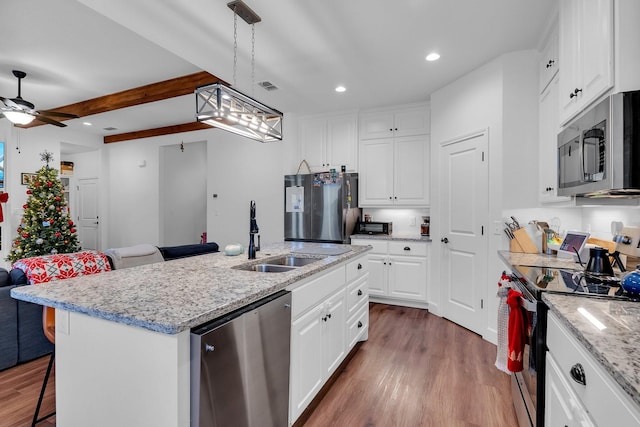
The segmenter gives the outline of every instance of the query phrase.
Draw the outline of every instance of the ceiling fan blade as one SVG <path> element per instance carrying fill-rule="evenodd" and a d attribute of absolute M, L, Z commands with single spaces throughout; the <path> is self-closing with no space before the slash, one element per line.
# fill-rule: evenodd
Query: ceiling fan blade
<path fill-rule="evenodd" d="M 79 118 L 79 116 L 75 114 L 48 110 L 41 110 L 37 112 L 39 113 L 38 114 L 46 116 L 54 116 L 66 118 Z"/>
<path fill-rule="evenodd" d="M 65 124 L 52 119 L 44 116 L 40 114 L 36 114 L 36 119 L 43 122 L 54 125 L 60 127 L 66 127 L 67 125 Z"/>

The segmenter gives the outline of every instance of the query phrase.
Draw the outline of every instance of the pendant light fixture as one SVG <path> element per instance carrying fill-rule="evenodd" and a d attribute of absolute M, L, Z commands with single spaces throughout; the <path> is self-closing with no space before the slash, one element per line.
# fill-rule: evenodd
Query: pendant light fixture
<path fill-rule="evenodd" d="M 269 142 L 282 139 L 282 126 L 283 114 L 279 111 L 266 105 L 222 82 L 200 87 L 195 90 L 196 98 L 196 116 L 198 121 L 262 142 Z M 261 18 L 241 0 L 237 0 L 226 4 L 234 13 L 234 47 L 233 86 L 236 87 L 237 53 L 237 17 L 239 16 L 248 24 L 252 26 L 252 90 L 253 92 L 255 69 L 255 23 L 260 22 Z"/>

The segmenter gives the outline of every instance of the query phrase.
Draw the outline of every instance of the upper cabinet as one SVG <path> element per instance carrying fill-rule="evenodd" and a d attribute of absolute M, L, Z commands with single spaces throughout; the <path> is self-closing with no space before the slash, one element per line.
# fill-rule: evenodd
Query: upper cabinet
<path fill-rule="evenodd" d="M 333 168 L 339 171 L 341 166 L 345 166 L 347 171 L 355 171 L 357 164 L 357 150 L 358 146 L 357 131 L 358 118 L 356 113 L 350 113 L 310 116 L 301 118 L 299 124 L 299 146 L 300 160 L 307 160 L 313 172 L 326 171 Z"/>
<path fill-rule="evenodd" d="M 560 122 L 564 124 L 588 105 L 614 85 L 614 50 L 613 46 L 614 30 L 613 0 L 561 0 L 559 11 L 559 58 L 563 61 L 559 74 Z"/>
<path fill-rule="evenodd" d="M 384 138 L 430 134 L 429 110 L 423 105 L 410 107 L 400 108 L 396 110 L 384 111 L 374 111 L 362 113 L 360 117 L 360 139 Z"/>
<path fill-rule="evenodd" d="M 558 72 L 560 64 L 559 59 L 559 51 L 558 31 L 557 26 L 555 26 L 540 57 L 539 66 L 539 92 L 542 93 L 552 80 L 553 78 Z"/>
<path fill-rule="evenodd" d="M 429 111 L 428 104 L 410 106 L 389 110 L 363 112 L 360 117 L 359 176 L 359 206 L 364 207 L 402 206 L 423 207 L 429 205 Z"/>

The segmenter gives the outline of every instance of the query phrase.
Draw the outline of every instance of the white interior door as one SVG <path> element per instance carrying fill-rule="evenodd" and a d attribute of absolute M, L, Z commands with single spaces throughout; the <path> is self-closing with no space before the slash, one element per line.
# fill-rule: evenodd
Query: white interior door
<path fill-rule="evenodd" d="M 442 228 L 441 242 L 442 256 L 441 277 L 444 293 L 443 316 L 477 333 L 482 331 L 481 301 L 486 277 L 487 262 L 488 186 L 488 139 L 487 130 L 441 145 L 440 160 L 441 169 L 440 184 Z"/>
<path fill-rule="evenodd" d="M 99 180 L 96 178 L 78 179 L 78 208 L 77 225 L 78 237 L 82 249 L 87 250 L 98 250 L 100 246 L 100 234 L 99 211 Z"/>

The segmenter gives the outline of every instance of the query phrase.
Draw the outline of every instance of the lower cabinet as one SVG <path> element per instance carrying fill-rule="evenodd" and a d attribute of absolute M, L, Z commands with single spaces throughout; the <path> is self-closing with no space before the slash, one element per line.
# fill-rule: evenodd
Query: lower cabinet
<path fill-rule="evenodd" d="M 398 303 L 403 301 L 426 305 L 427 301 L 428 242 L 393 240 L 389 241 L 372 239 L 352 239 L 352 244 L 361 245 L 371 245 L 374 249 L 368 253 L 368 260 L 370 273 L 369 286 L 369 292 L 375 301 Z"/>
<path fill-rule="evenodd" d="M 293 289 L 292 294 L 291 360 L 290 373 L 290 424 L 293 424 L 311 402 L 319 391 L 345 358 L 348 353 L 358 341 L 366 340 L 368 336 L 368 272 L 365 255 Z"/>
<path fill-rule="evenodd" d="M 623 390 L 599 362 L 593 356 L 566 328 L 554 313 L 550 312 L 548 317 L 547 334 L 548 352 L 546 358 L 545 395 L 545 425 L 550 426 L 562 425 L 573 426 L 640 426 L 640 409 Z"/>

